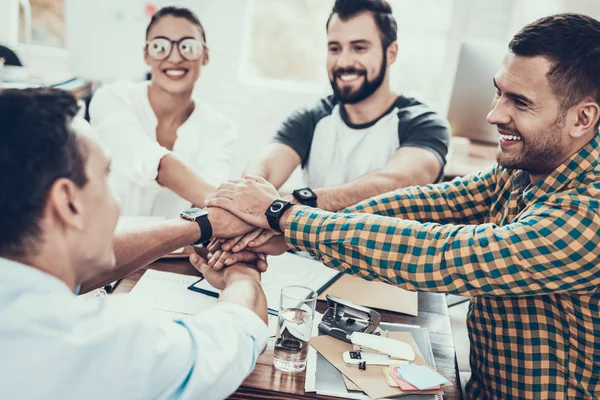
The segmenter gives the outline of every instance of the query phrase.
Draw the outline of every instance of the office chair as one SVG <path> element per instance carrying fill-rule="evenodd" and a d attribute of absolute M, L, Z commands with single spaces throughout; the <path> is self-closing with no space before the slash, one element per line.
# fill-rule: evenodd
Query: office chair
<path fill-rule="evenodd" d="M 0 58 L 4 58 L 4 65 L 11 66 L 23 66 L 22 62 L 20 60 L 14 51 L 7 47 L 2 45 L 0 45 Z"/>

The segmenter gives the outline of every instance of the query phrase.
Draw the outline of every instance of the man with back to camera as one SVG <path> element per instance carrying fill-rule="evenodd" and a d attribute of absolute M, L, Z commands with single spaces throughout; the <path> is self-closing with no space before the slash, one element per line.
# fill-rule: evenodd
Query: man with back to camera
<path fill-rule="evenodd" d="M 207 205 L 222 207 L 257 227 L 282 230 L 284 243 L 280 235 L 256 251 L 277 253 L 289 248 L 310 252 L 328 266 L 368 279 L 380 279 L 407 289 L 473 296 L 467 319 L 471 349 L 470 361 L 472 374 L 466 388 L 469 399 L 584 399 L 600 397 L 600 289 L 600 134 L 600 21 L 580 14 L 560 14 L 540 19 L 523 28 L 510 42 L 508 52 L 493 81 L 497 91 L 487 121 L 497 126 L 500 137 L 498 164 L 486 171 L 442 184 L 402 189 L 361 202 L 342 213 L 333 213 L 281 201 L 275 188 L 260 178 L 233 181 L 222 185 Z M 235 262 L 235 254 L 223 256 Z"/>
<path fill-rule="evenodd" d="M 390 67 L 398 57 L 397 26 L 390 5 L 384 0 L 336 0 L 326 26 L 328 39 L 327 70 L 334 94 L 319 101 L 315 106 L 299 110 L 285 120 L 273 140 L 267 147 L 259 162 L 247 170 L 249 174 L 262 176 L 278 188 L 286 181 L 297 166 L 302 165 L 307 185 L 313 190 L 294 193 L 297 201 L 331 211 L 339 210 L 370 197 L 402 187 L 432 183 L 440 177 L 446 161 L 450 132 L 447 122 L 426 106 L 415 99 L 397 95 L 390 87 Z"/>
<path fill-rule="evenodd" d="M 119 208 L 107 184 L 110 162 L 103 150 L 91 136 L 90 127 L 83 119 L 75 117 L 77 106 L 73 96 L 57 89 L 0 90 L 0 93 L 0 259 L 0 399 L 66 399 L 73 398 L 100 399 L 166 399 L 183 398 L 222 399 L 232 393 L 252 370 L 268 336 L 266 300 L 259 283 L 260 275 L 256 268 L 238 265 L 229 273 L 216 273 L 194 255 L 192 260 L 213 286 L 223 289 L 218 305 L 194 317 L 173 320 L 133 308 L 125 296 L 113 296 L 79 301 L 74 294 L 91 289 L 125 276 L 162 255 L 188 244 L 207 241 L 212 236 L 238 235 L 249 231 L 250 227 L 236 218 L 225 218 L 226 212 L 211 208 L 206 215 L 196 209 L 186 210 L 184 215 L 194 221 L 172 220 L 112 237 L 119 214 Z"/>

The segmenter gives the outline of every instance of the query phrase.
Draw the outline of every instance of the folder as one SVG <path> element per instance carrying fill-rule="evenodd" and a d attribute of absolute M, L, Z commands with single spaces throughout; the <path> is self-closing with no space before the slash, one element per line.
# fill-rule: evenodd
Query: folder
<path fill-rule="evenodd" d="M 366 370 L 361 370 L 356 366 L 348 366 L 342 361 L 342 352 L 352 350 L 352 345 L 329 336 L 317 336 L 310 339 L 310 345 L 316 349 L 330 363 L 371 398 L 375 399 L 412 394 L 427 394 L 431 395 L 444 394 L 441 389 L 434 390 L 414 391 L 403 391 L 396 387 L 389 386 L 383 374 L 383 367 L 372 365 L 367 366 Z M 418 347 L 415 340 L 410 332 L 394 332 L 390 331 L 388 337 L 408 343 L 413 347 L 416 355 L 415 360 L 412 362 L 419 365 L 428 365 Z"/>
<path fill-rule="evenodd" d="M 418 316 L 418 292 L 411 292 L 389 284 L 379 281 L 369 281 L 356 277 L 345 274 L 340 277 L 321 293 L 318 299 L 324 301 L 327 294 L 347 300 L 355 304 L 363 305 L 367 307 L 402 313 L 414 316 Z"/>

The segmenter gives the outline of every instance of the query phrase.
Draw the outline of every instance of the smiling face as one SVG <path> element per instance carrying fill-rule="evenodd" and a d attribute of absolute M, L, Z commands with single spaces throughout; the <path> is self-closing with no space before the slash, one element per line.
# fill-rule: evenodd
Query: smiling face
<path fill-rule="evenodd" d="M 114 232 L 120 212 L 118 203 L 109 187 L 108 180 L 110 169 L 110 161 L 106 153 L 95 139 L 91 128 L 85 120 L 75 118 L 72 124 L 72 128 L 77 135 L 86 155 L 86 174 L 88 181 L 86 185 L 79 190 L 80 207 L 83 228 L 75 234 L 73 248 L 79 250 L 78 254 L 80 258 L 77 265 L 81 267 L 80 276 L 85 277 L 89 274 L 93 275 L 97 273 L 99 269 L 112 269 L 115 264 L 115 256 L 113 242 Z"/>
<path fill-rule="evenodd" d="M 195 61 L 190 61 L 183 58 L 177 45 L 173 43 L 173 48 L 167 58 L 161 61 L 158 61 L 149 56 L 147 46 L 144 51 L 144 57 L 146 64 L 151 67 L 152 83 L 158 86 L 162 89 L 170 93 L 184 93 L 193 90 L 194 84 L 199 78 L 201 67 L 208 63 L 208 50 L 203 46 L 201 50 L 203 53 L 199 60 Z M 202 42 L 201 28 L 186 19 L 167 15 L 158 20 L 148 33 L 147 38 L 148 41 L 158 38 L 163 38 L 173 42 L 178 42 L 186 38 L 196 40 Z"/>
<path fill-rule="evenodd" d="M 497 126 L 500 137 L 500 149 L 497 160 L 500 165 L 507 168 L 524 170 L 533 175 L 547 175 L 570 156 L 569 133 L 566 127 L 566 111 L 562 110 L 547 78 L 547 74 L 552 65 L 549 60 L 542 56 L 524 57 L 509 53 L 505 58 L 500 69 L 494 78 L 496 93 L 492 103 L 492 109 L 487 117 L 488 122 Z"/>
<path fill-rule="evenodd" d="M 388 71 L 388 62 L 386 53 L 383 48 L 380 33 L 372 14 L 368 12 L 363 12 L 344 21 L 336 14 L 332 16 L 328 26 L 328 48 L 327 65 L 329 78 L 335 95 L 344 104 L 356 104 L 366 99 L 378 90 L 387 81 Z"/>

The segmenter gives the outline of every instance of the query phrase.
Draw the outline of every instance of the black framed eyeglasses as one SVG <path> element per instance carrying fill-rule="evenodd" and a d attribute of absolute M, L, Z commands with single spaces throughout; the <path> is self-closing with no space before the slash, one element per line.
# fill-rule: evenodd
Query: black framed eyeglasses
<path fill-rule="evenodd" d="M 157 37 L 146 42 L 146 50 L 149 57 L 156 61 L 162 61 L 168 58 L 176 46 L 182 58 L 189 61 L 198 61 L 202 56 L 206 47 L 206 44 L 200 40 L 190 37 L 185 37 L 177 41 L 171 40 L 165 37 Z"/>

